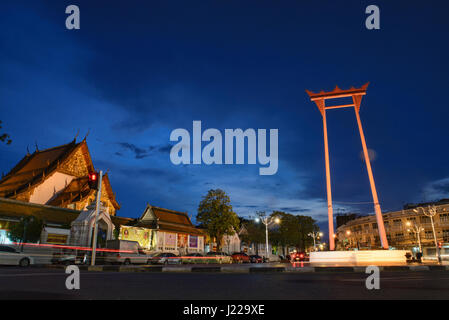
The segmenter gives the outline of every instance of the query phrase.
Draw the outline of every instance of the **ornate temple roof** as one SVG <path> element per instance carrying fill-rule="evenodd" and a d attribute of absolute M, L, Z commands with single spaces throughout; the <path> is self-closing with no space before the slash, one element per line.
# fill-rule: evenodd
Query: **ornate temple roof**
<path fill-rule="evenodd" d="M 4 197 L 8 197 L 21 192 L 32 186 L 37 184 L 45 179 L 45 176 L 57 169 L 58 165 L 68 158 L 73 151 L 79 147 L 81 143 L 85 142 L 78 143 L 74 140 L 71 142 L 64 145 L 40 151 L 36 150 L 32 155 L 28 154 L 5 176 L 0 181 L 0 196 Z"/>
<path fill-rule="evenodd" d="M 158 228 L 159 230 L 185 233 L 202 235 L 203 233 L 200 229 L 196 228 L 192 223 L 187 213 L 183 212 L 176 211 L 168 209 L 147 205 L 146 209 L 138 221 L 136 226 L 153 228 Z"/>
<path fill-rule="evenodd" d="M 87 168 L 87 172 L 93 172 L 94 168 L 85 138 L 78 144 L 75 139 L 67 144 L 43 150 L 37 150 L 32 154 L 28 154 L 5 176 L 0 181 L 0 197 L 10 198 L 14 198 L 21 193 L 26 192 L 44 182 L 46 178 L 54 172 L 61 168 L 62 164 L 73 156 L 77 150 L 81 149 Z M 65 189 L 61 191 L 47 203 L 50 205 L 58 206 L 79 201 L 94 192 L 88 187 L 87 176 L 77 178 L 70 182 Z M 107 173 L 103 178 L 105 189 L 115 209 L 118 210 L 120 207 L 116 200 Z"/>

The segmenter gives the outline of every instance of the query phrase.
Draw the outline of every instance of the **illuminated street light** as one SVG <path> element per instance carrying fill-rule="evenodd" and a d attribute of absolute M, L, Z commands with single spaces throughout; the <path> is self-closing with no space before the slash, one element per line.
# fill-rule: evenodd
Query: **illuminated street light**
<path fill-rule="evenodd" d="M 441 257 L 438 243 L 436 235 L 433 217 L 437 214 L 437 210 L 435 205 L 430 206 L 429 204 L 427 212 L 423 207 L 418 207 L 417 209 L 413 209 L 414 213 L 419 213 L 419 209 L 421 209 L 424 215 L 430 218 L 431 222 L 432 228 L 435 244 L 437 261 L 441 264 Z"/>
<path fill-rule="evenodd" d="M 409 221 L 405 224 L 409 227 L 411 228 L 407 229 L 407 232 L 414 232 L 417 237 L 419 249 L 420 254 L 422 251 L 422 249 L 420 237 L 420 233 L 424 231 L 424 227 L 423 229 L 420 225 L 414 224 L 413 224 Z"/>
<path fill-rule="evenodd" d="M 310 233 L 308 233 L 308 236 L 313 238 L 314 247 L 314 251 L 316 251 L 316 239 L 321 239 L 319 238 L 323 236 L 323 233 L 322 232 L 314 231 Z"/>
<path fill-rule="evenodd" d="M 266 256 L 267 260 L 269 258 L 268 245 L 268 225 L 273 223 L 278 224 L 281 222 L 280 218 L 278 217 L 266 216 L 264 212 L 260 212 L 259 214 L 258 212 L 258 217 L 255 218 L 255 222 L 257 223 L 261 222 L 265 225 L 266 231 Z"/>

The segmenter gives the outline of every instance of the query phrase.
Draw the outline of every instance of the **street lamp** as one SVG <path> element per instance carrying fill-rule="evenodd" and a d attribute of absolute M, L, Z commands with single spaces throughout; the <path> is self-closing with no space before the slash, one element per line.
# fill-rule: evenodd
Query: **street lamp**
<path fill-rule="evenodd" d="M 419 209 L 421 209 L 424 215 L 430 218 L 431 222 L 432 228 L 435 244 L 437 261 L 440 263 L 441 263 L 441 258 L 438 243 L 436 234 L 435 229 L 433 217 L 436 215 L 437 211 L 436 206 L 434 205 L 430 206 L 429 204 L 427 212 L 423 207 L 418 207 L 417 209 L 413 209 L 414 212 L 419 213 Z"/>
<path fill-rule="evenodd" d="M 411 231 L 414 232 L 417 238 L 419 249 L 420 254 L 422 252 L 422 248 L 421 243 L 420 233 L 424 231 L 424 227 L 423 229 L 421 226 L 414 223 L 412 224 L 409 220 L 406 224 L 406 225 L 411 228 L 406 230 L 409 232 Z"/>
<path fill-rule="evenodd" d="M 266 258 L 269 259 L 268 246 L 268 225 L 274 223 L 278 224 L 282 221 L 278 218 L 280 217 L 266 216 L 265 213 L 259 213 L 255 220 L 256 223 L 262 222 L 265 226 L 266 232 Z"/>
<path fill-rule="evenodd" d="M 352 246 L 352 242 L 351 239 L 346 239 L 349 245 L 348 249 Z M 351 236 L 351 231 L 349 230 L 347 230 L 346 233 L 347 238 L 349 238 L 350 234 Z"/>
<path fill-rule="evenodd" d="M 318 231 L 314 231 L 310 233 L 308 233 L 308 236 L 313 238 L 314 247 L 314 251 L 318 251 L 316 249 L 316 239 L 318 239 L 323 236 L 323 233 Z"/>

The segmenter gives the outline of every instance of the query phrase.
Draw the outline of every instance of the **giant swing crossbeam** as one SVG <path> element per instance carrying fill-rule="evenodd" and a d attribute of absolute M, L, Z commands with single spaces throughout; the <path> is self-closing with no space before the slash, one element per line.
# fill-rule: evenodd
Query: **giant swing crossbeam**
<path fill-rule="evenodd" d="M 350 107 L 354 107 L 357 122 L 361 139 L 365 161 L 371 188 L 381 244 L 384 249 L 388 249 L 388 243 L 386 235 L 381 211 L 369 157 L 364 134 L 359 114 L 362 98 L 366 93 L 369 82 L 359 88 L 355 88 L 353 87 L 347 90 L 342 90 L 337 86 L 333 91 L 327 92 L 322 91 L 318 93 L 314 93 L 306 89 L 306 91 L 310 98 L 317 106 L 323 117 L 323 130 L 324 136 L 325 158 L 326 169 L 327 191 L 328 212 L 329 226 L 329 250 L 335 250 L 335 241 L 333 219 L 333 213 L 331 187 L 330 173 L 329 154 L 327 129 L 326 110 Z M 348 98 L 352 98 L 352 104 L 348 104 L 332 106 L 326 106 L 326 100 L 329 100 L 341 98 Z"/>

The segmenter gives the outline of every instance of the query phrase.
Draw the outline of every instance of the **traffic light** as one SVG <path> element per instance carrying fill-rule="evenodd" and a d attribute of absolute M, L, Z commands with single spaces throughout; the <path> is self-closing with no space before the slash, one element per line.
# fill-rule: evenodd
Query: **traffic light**
<path fill-rule="evenodd" d="M 88 176 L 88 183 L 90 188 L 93 189 L 98 190 L 98 186 L 99 176 L 98 172 L 90 172 Z"/>
<path fill-rule="evenodd" d="M 438 242 L 438 246 L 440 250 L 442 247 L 443 242 L 442 244 L 442 242 Z"/>

